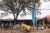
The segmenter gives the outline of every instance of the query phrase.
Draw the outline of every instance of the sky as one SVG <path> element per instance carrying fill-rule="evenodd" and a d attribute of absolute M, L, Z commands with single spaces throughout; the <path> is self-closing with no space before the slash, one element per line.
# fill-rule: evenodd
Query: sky
<path fill-rule="evenodd" d="M 47 16 L 48 15 L 50 15 L 50 1 L 45 1 L 44 3 L 44 0 L 40 0 L 41 3 L 38 9 L 42 9 L 41 10 L 37 10 L 42 14 L 36 14 L 36 19 L 41 19 Z M 26 14 L 28 15 L 24 16 L 26 15 L 23 16 L 20 15 L 22 14 L 23 15 L 23 11 L 20 12 L 17 19 L 20 20 L 32 20 L 32 12 L 31 14 L 27 8 L 24 10 L 26 10 Z M 9 13 L 8 12 L 8 16 L 1 17 L 0 19 L 14 19 L 13 15 Z M 1 10 L 0 9 L 0 13 L 3 13 L 5 12 Z M 1 11 L 2 11 L 3 12 L 1 12 Z"/>
<path fill-rule="evenodd" d="M 41 12 L 41 15 L 38 15 L 37 18 L 43 18 L 47 16 L 48 15 L 50 15 L 50 1 L 48 1 L 48 0 L 44 2 L 44 0 L 40 0 L 41 3 L 38 9 L 42 9 L 41 10 L 37 10 Z"/>

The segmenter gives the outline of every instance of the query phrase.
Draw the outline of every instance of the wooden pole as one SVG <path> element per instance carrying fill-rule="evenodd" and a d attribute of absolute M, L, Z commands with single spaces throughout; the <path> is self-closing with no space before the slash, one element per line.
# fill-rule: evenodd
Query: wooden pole
<path fill-rule="evenodd" d="M 43 19 L 43 28 L 45 28 L 45 21 Z"/>

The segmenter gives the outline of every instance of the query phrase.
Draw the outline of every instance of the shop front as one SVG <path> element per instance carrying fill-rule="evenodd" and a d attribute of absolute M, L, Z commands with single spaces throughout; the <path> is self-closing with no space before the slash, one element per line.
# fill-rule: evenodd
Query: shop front
<path fill-rule="evenodd" d="M 46 18 L 44 18 L 37 21 L 37 27 L 43 27 L 43 29 L 50 29 L 50 20 Z"/>

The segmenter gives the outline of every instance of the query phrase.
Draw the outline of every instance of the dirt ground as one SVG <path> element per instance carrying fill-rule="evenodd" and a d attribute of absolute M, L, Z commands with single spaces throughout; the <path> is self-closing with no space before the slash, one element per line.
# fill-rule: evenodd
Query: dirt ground
<path fill-rule="evenodd" d="M 0 30 L 0 33 L 50 33 L 50 29 L 45 29 L 43 30 L 35 30 L 28 32 L 23 31 L 19 30 Z"/>

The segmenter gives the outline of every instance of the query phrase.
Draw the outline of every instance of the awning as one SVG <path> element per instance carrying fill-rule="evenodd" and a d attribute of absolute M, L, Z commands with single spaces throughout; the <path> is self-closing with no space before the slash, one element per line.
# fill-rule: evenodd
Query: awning
<path fill-rule="evenodd" d="M 50 20 L 50 15 L 47 15 L 47 20 Z"/>

